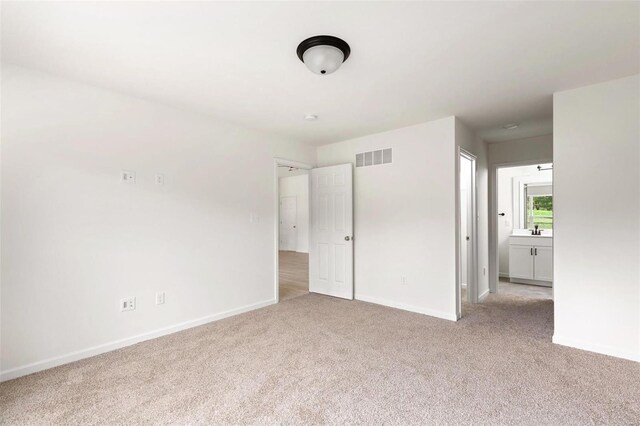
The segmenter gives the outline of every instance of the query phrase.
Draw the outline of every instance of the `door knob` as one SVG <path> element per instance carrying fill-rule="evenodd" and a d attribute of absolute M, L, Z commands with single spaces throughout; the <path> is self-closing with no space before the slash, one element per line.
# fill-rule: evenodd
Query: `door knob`
<path fill-rule="evenodd" d="M 351 239 L 351 237 L 349 236 L 345 236 L 345 241 L 350 241 Z"/>
<path fill-rule="evenodd" d="M 501 216 L 505 216 L 505 213 L 500 213 L 497 215 Z"/>

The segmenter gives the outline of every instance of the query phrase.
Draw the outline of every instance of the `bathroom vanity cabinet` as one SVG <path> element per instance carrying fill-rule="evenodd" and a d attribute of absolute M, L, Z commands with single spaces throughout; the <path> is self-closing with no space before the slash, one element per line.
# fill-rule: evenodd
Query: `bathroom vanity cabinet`
<path fill-rule="evenodd" d="M 510 281 L 514 282 L 546 286 L 552 287 L 553 277 L 553 240 L 552 236 L 512 235 L 509 238 L 509 275 Z"/>

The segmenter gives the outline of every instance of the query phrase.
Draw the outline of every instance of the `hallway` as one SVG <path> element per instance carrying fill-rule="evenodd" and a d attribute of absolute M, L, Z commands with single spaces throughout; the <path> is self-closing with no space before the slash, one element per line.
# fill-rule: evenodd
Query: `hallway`
<path fill-rule="evenodd" d="M 308 281 L 309 275 L 309 257 L 308 253 L 304 253 L 289 251 L 279 251 L 279 300 L 282 301 L 305 295 L 309 293 L 309 285 Z"/>

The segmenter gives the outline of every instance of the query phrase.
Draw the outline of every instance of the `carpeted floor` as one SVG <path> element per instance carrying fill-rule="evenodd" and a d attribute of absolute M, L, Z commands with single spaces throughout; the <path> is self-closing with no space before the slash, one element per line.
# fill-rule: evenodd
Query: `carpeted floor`
<path fill-rule="evenodd" d="M 640 364 L 551 344 L 553 301 L 533 300 L 507 295 L 490 295 L 484 304 L 465 307 L 466 317 L 457 323 L 362 302 L 353 302 L 310 294 L 265 308 L 61 367 L 0 384 L 0 423 L 5 424 L 430 424 L 576 425 L 595 424 L 634 425 L 640 424 Z"/>

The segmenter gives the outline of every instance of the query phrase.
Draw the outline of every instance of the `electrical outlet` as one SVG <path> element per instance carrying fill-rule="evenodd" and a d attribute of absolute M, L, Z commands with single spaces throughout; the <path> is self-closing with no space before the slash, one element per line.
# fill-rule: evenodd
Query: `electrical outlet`
<path fill-rule="evenodd" d="M 136 306 L 136 298 L 134 297 L 128 297 L 130 298 L 125 298 L 120 300 L 120 312 L 135 310 Z"/>
<path fill-rule="evenodd" d="M 121 175 L 120 180 L 122 183 L 135 184 L 136 180 L 136 176 L 135 173 L 136 172 L 123 170 L 122 172 L 121 170 Z"/>
<path fill-rule="evenodd" d="M 406 285 L 407 283 L 407 277 L 405 276 L 401 276 L 400 283 L 402 285 Z"/>
<path fill-rule="evenodd" d="M 161 305 L 165 303 L 165 292 L 157 292 L 155 295 L 155 301 L 156 305 Z"/>
<path fill-rule="evenodd" d="M 164 185 L 165 181 L 164 175 L 162 174 L 156 174 L 155 177 L 155 184 L 158 185 Z"/>

